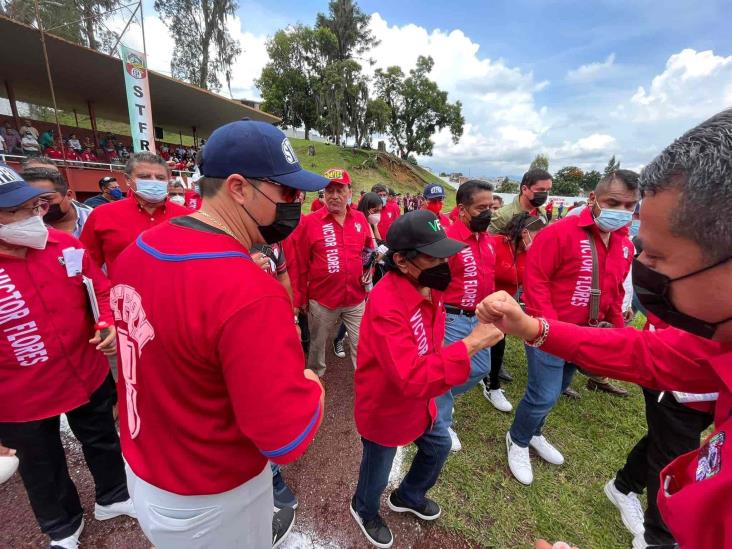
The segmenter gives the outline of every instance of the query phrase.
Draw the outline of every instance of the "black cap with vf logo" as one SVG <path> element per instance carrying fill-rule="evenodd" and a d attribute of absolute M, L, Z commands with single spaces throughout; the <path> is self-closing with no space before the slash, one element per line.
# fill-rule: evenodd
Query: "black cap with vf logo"
<path fill-rule="evenodd" d="M 414 250 L 429 256 L 439 258 L 447 258 L 457 253 L 468 245 L 454 239 L 448 238 L 438 218 L 431 212 L 427 210 L 416 210 L 399 217 L 390 227 L 387 236 L 387 245 L 393 251 L 403 251 Z"/>

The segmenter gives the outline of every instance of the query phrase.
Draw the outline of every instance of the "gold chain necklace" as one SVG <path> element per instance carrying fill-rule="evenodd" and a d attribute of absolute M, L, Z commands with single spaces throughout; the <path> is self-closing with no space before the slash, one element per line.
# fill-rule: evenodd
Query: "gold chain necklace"
<path fill-rule="evenodd" d="M 210 220 L 219 228 L 228 235 L 238 241 L 236 237 L 219 219 L 213 216 L 202 210 L 198 210 L 197 213 Z"/>

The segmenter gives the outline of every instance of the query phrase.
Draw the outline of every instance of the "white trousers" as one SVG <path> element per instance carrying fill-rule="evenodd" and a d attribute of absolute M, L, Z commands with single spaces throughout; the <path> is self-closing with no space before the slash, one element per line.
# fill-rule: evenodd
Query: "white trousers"
<path fill-rule="evenodd" d="M 127 484 L 142 530 L 157 549 L 227 549 L 231 548 L 252 549 L 270 549 L 272 545 L 273 494 L 272 489 L 272 472 L 268 462 L 260 474 L 232 490 L 218 494 L 195 496 L 180 495 L 157 488 L 138 477 L 127 465 Z"/>

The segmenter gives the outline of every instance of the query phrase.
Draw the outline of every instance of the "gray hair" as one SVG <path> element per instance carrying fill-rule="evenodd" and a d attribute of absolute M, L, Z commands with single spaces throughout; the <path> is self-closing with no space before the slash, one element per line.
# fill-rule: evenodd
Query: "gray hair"
<path fill-rule="evenodd" d="M 654 193 L 673 188 L 678 188 L 682 192 L 678 207 L 670 213 L 671 230 L 674 235 L 689 239 L 698 245 L 707 260 L 715 262 L 725 259 L 732 253 L 732 222 L 729 215 L 732 210 L 732 108 L 721 112 L 692 129 L 671 144 L 648 165 L 643 170 L 639 179 L 643 193 Z"/>
<path fill-rule="evenodd" d="M 151 152 L 144 151 L 140 152 L 134 153 L 129 157 L 124 170 L 127 175 L 130 177 L 137 163 L 143 163 L 158 164 L 164 166 L 169 173 L 169 168 L 165 160 L 157 154 Z"/>

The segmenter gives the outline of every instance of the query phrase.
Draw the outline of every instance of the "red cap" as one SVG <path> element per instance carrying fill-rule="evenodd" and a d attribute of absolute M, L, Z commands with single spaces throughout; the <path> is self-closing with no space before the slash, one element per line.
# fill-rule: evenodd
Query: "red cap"
<path fill-rule="evenodd" d="M 350 174 L 345 169 L 341 168 L 330 168 L 324 173 L 324 177 L 330 180 L 330 183 L 333 183 L 345 185 L 351 185 L 351 181 Z"/>

